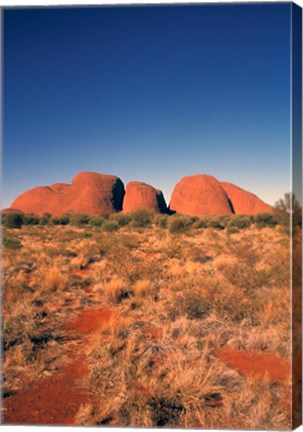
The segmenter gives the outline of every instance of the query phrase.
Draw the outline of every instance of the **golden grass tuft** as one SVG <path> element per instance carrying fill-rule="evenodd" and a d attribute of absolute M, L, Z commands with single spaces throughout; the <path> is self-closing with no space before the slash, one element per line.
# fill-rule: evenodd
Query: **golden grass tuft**
<path fill-rule="evenodd" d="M 135 295 L 136 296 L 140 298 L 145 297 L 152 292 L 152 284 L 150 280 L 146 279 L 141 279 L 143 280 L 138 280 L 134 283 L 133 287 Z"/>
<path fill-rule="evenodd" d="M 42 290 L 49 291 L 59 292 L 64 290 L 66 288 L 68 281 L 68 275 L 63 273 L 62 272 L 59 268 L 54 266 L 49 267 L 45 267 L 40 270 L 40 274 L 41 280 Z"/>
<path fill-rule="evenodd" d="M 119 277 L 113 277 L 110 281 L 104 284 L 104 292 L 106 297 L 109 301 L 119 303 L 123 297 L 128 291 L 128 285 L 125 280 Z"/>

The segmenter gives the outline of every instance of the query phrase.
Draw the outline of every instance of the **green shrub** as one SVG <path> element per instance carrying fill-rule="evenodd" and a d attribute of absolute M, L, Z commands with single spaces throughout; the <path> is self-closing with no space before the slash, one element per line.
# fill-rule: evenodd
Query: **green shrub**
<path fill-rule="evenodd" d="M 37 216 L 33 214 L 27 214 L 23 215 L 23 224 L 26 225 L 35 225 L 39 224 L 40 220 L 41 219 Z"/>
<path fill-rule="evenodd" d="M 23 222 L 23 215 L 20 213 L 16 212 L 10 212 L 12 213 L 7 213 L 5 216 L 5 226 L 8 228 L 19 228 L 22 226 Z"/>
<path fill-rule="evenodd" d="M 219 215 L 218 218 L 222 225 L 226 228 L 230 222 L 233 215 Z"/>
<path fill-rule="evenodd" d="M 193 224 L 193 228 L 198 229 L 203 228 L 207 228 L 208 224 L 206 219 L 203 218 L 203 219 L 198 218 Z"/>
<path fill-rule="evenodd" d="M 254 216 L 255 223 L 257 226 L 257 227 L 261 228 L 266 226 L 273 227 L 277 225 L 279 221 L 278 220 L 277 215 L 276 215 L 272 213 L 260 213 Z"/>
<path fill-rule="evenodd" d="M 249 216 L 243 215 L 234 215 L 230 220 L 228 224 L 228 227 L 237 227 L 238 229 L 242 229 L 249 228 L 251 225 L 251 220 Z"/>
<path fill-rule="evenodd" d="M 63 216 L 55 217 L 51 217 L 50 222 L 51 223 L 55 225 L 68 225 L 70 223 L 70 219 L 68 215 L 61 215 Z"/>
<path fill-rule="evenodd" d="M 110 220 L 112 220 L 118 223 L 120 227 L 121 227 L 125 226 L 129 224 L 131 220 L 131 216 L 128 214 L 124 214 L 120 212 L 121 213 L 114 213 L 110 215 Z"/>
<path fill-rule="evenodd" d="M 168 229 L 170 233 L 183 233 L 187 231 L 193 224 L 193 220 L 189 217 L 188 216 L 174 215 L 175 216 L 171 216 L 168 222 Z"/>
<path fill-rule="evenodd" d="M 20 240 L 16 238 L 13 237 L 3 236 L 3 245 L 5 248 L 14 249 L 19 249 L 22 245 Z"/>
<path fill-rule="evenodd" d="M 56 225 L 60 225 L 60 218 L 58 217 L 51 217 L 49 221 L 51 224 Z"/>
<path fill-rule="evenodd" d="M 229 225 L 226 230 L 228 234 L 232 234 L 240 232 L 240 229 L 238 227 L 231 225 Z"/>
<path fill-rule="evenodd" d="M 39 220 L 40 225 L 46 225 L 50 222 L 51 216 L 52 215 L 48 213 L 44 213 L 40 218 L 40 222 Z"/>
<path fill-rule="evenodd" d="M 119 229 L 119 225 L 116 221 L 110 220 L 105 220 L 102 225 L 103 229 L 106 231 L 111 231 L 109 232 L 117 231 Z"/>
<path fill-rule="evenodd" d="M 159 227 L 164 229 L 167 228 L 168 222 L 168 215 L 163 214 L 159 214 L 154 217 L 154 221 L 155 225 Z"/>
<path fill-rule="evenodd" d="M 78 226 L 81 226 L 89 223 L 90 218 L 87 214 L 77 213 L 73 213 L 75 214 L 70 214 L 69 217 L 70 224 Z"/>
<path fill-rule="evenodd" d="M 146 209 L 139 209 L 129 213 L 129 215 L 131 219 L 131 223 L 130 221 L 131 226 L 137 228 L 149 226 L 152 222 L 153 218 L 153 213 L 150 211 Z"/>
<path fill-rule="evenodd" d="M 105 218 L 101 216 L 99 217 L 94 217 L 90 218 L 89 223 L 91 226 L 95 226 L 98 227 L 102 226 L 105 220 Z"/>
<path fill-rule="evenodd" d="M 227 221 L 225 217 L 219 216 L 208 216 L 206 220 L 207 222 L 207 226 L 210 228 L 214 228 L 220 230 L 224 230 L 226 225 L 225 226 L 226 221 Z"/>

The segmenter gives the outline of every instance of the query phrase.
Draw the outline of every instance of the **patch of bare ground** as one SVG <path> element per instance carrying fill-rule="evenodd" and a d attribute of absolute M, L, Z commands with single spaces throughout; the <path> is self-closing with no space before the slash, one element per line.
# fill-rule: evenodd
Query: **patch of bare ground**
<path fill-rule="evenodd" d="M 89 371 L 83 351 L 83 347 L 88 342 L 84 337 L 77 354 L 78 358 L 63 365 L 53 377 L 42 379 L 30 383 L 29 388 L 21 391 L 4 400 L 3 413 L 3 423 L 8 424 L 61 425 L 75 425 L 75 417 L 82 405 L 86 403 L 92 403 L 92 398 L 87 387 L 81 386 L 81 378 L 85 377 Z M 75 334 L 87 335 L 91 335 L 110 323 L 112 319 L 117 317 L 113 310 L 109 309 L 95 310 L 97 309 L 87 309 L 82 311 L 71 321 L 66 324 L 67 329 Z M 71 353 L 68 357 L 72 357 Z"/>
<path fill-rule="evenodd" d="M 215 355 L 227 365 L 236 370 L 243 376 L 252 376 L 260 379 L 267 378 L 271 381 L 276 382 L 282 382 L 290 379 L 290 370 L 289 363 L 279 356 L 273 353 L 258 351 L 260 352 L 255 352 L 237 351 L 229 347 L 215 350 Z"/>
<path fill-rule="evenodd" d="M 82 360 L 77 360 L 63 367 L 58 375 L 31 383 L 30 387 L 17 393 L 17 394 L 5 399 L 3 405 L 3 423 L 8 424 L 31 425 L 74 425 L 74 418 L 82 404 L 90 400 L 87 389 L 77 385 L 77 381 L 87 373 L 87 367 Z"/>

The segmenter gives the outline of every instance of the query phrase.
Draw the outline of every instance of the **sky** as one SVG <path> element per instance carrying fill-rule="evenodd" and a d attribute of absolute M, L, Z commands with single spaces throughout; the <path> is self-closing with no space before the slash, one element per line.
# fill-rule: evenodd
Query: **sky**
<path fill-rule="evenodd" d="M 228 181 L 254 193 L 271 205 L 290 189 L 290 3 L 277 4 L 245 4 L 168 6 L 5 9 L 3 21 L 3 193 L 1 208 L 8 207 L 19 194 L 30 188 L 60 182 L 70 183 L 76 172 L 87 171 L 118 175 L 126 185 L 131 180 L 143 181 L 162 190 L 168 203 L 175 184 L 184 176 L 200 173 L 213 175 L 220 180 Z"/>

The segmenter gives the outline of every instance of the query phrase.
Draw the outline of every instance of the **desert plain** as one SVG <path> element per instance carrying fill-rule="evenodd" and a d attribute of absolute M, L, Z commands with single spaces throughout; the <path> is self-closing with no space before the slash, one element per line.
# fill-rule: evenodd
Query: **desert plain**
<path fill-rule="evenodd" d="M 4 424 L 172 427 L 203 428 L 289 429 L 291 425 L 291 365 L 289 231 L 269 215 L 241 216 L 237 215 L 198 217 L 158 214 L 141 209 L 127 214 L 118 213 L 97 218 L 74 214 L 68 222 L 56 218 L 27 216 L 20 228 L 3 227 L 3 400 L 2 415 Z M 300 368 L 300 360 L 297 353 L 296 362 Z"/>

